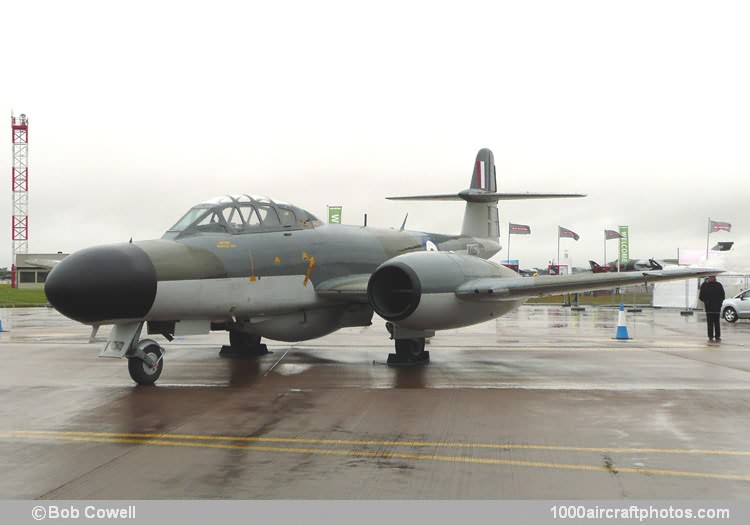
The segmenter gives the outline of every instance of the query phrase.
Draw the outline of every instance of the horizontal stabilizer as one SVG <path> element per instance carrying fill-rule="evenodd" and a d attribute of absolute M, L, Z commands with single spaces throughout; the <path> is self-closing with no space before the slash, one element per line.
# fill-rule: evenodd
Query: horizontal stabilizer
<path fill-rule="evenodd" d="M 391 200 L 400 200 L 423 201 L 463 201 L 459 194 L 442 194 L 440 195 L 428 195 L 408 196 L 404 196 L 386 197 L 386 199 Z"/>
<path fill-rule="evenodd" d="M 573 193 L 562 193 L 498 192 L 496 169 L 493 153 L 488 148 L 483 148 L 478 151 L 472 170 L 468 188 L 458 193 L 386 197 L 390 200 L 411 201 L 465 201 L 465 207 L 464 216 L 460 235 L 464 237 L 484 238 L 498 241 L 500 234 L 499 224 L 498 201 L 537 199 L 572 198 L 585 197 L 585 194 Z"/>
<path fill-rule="evenodd" d="M 462 201 L 480 203 L 484 203 L 497 202 L 503 200 L 551 199 L 552 198 L 572 198 L 585 197 L 587 194 L 571 193 L 535 193 L 525 192 L 521 193 L 493 192 L 488 192 L 473 190 L 465 190 L 456 194 L 446 194 L 403 196 L 387 197 L 388 200 L 430 201 Z"/>

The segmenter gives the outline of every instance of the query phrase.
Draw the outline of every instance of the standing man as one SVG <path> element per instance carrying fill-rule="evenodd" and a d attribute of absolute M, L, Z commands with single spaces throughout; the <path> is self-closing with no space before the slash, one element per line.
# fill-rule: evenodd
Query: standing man
<path fill-rule="evenodd" d="M 725 293 L 722 285 L 717 281 L 715 276 L 711 276 L 701 285 L 699 298 L 704 304 L 706 313 L 708 337 L 709 341 L 715 340 L 721 342 L 720 317 L 720 312 L 722 304 L 725 298 Z"/>

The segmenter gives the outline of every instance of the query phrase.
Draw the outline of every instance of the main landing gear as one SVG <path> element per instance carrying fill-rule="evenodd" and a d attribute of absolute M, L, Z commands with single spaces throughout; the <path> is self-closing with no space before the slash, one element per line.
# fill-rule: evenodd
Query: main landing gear
<path fill-rule="evenodd" d="M 225 345 L 221 347 L 220 356 L 233 358 L 242 357 L 257 357 L 269 353 L 266 345 L 261 343 L 261 337 L 243 332 L 234 330 L 229 330 L 230 346 Z"/>
<path fill-rule="evenodd" d="M 395 353 L 388 354 L 387 364 L 398 366 L 411 366 L 427 364 L 430 360 L 430 356 L 429 351 L 425 351 L 425 338 L 433 336 L 435 332 L 420 332 L 407 330 L 397 327 L 388 321 L 386 328 L 394 341 Z"/>
<path fill-rule="evenodd" d="M 128 367 L 131 378 L 139 385 L 153 385 L 160 376 L 163 368 L 163 363 L 164 349 L 151 339 L 144 339 L 139 341 L 134 352 L 128 358 Z"/>

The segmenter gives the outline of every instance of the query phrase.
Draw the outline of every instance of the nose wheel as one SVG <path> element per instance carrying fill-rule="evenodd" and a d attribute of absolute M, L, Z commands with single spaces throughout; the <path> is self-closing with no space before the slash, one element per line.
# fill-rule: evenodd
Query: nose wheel
<path fill-rule="evenodd" d="M 161 375 L 163 367 L 163 360 L 164 350 L 155 341 L 146 339 L 140 342 L 132 356 L 128 356 L 128 367 L 131 378 L 139 385 L 153 385 Z"/>

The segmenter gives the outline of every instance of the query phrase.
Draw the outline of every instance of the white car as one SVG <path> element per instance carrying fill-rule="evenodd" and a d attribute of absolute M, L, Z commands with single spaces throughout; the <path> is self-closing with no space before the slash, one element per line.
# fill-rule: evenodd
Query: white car
<path fill-rule="evenodd" d="M 732 298 L 726 299 L 723 301 L 721 310 L 722 316 L 727 322 L 734 322 L 741 318 L 750 318 L 750 290 L 745 290 Z"/>

